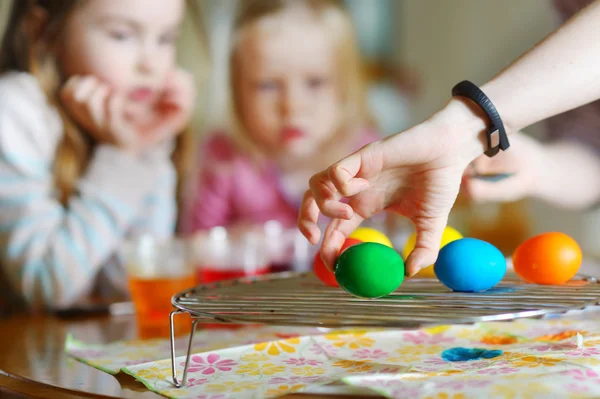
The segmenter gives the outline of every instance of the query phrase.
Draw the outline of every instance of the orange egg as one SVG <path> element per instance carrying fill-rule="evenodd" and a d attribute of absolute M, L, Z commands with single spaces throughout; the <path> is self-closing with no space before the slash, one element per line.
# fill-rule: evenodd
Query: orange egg
<path fill-rule="evenodd" d="M 334 272 L 330 271 L 322 260 L 319 252 L 316 253 L 313 263 L 313 270 L 317 277 L 327 285 L 333 287 L 339 287 L 339 284 L 336 279 Z M 342 253 L 343 251 L 351 246 L 362 243 L 362 241 L 355 239 L 347 238 L 344 243 L 339 252 Z"/>
<path fill-rule="evenodd" d="M 582 253 L 581 249 L 575 240 L 563 233 L 557 232 L 551 232 L 535 236 L 521 243 L 514 253 L 512 258 L 515 272 L 524 280 L 531 283 L 542 284 L 561 284 L 565 283 L 575 276 L 580 267 L 582 260 Z"/>

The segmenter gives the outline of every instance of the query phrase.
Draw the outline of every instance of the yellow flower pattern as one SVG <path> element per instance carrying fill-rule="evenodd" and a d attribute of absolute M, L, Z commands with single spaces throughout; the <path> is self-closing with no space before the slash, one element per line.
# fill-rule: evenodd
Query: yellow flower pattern
<path fill-rule="evenodd" d="M 600 340 L 596 339 L 590 340 L 592 339 L 587 339 L 589 340 L 584 340 L 583 345 L 586 347 L 595 347 L 599 345 L 600 345 Z"/>
<path fill-rule="evenodd" d="M 512 367 L 528 368 L 545 367 L 554 366 L 562 362 L 562 360 L 554 358 L 541 357 L 533 356 L 526 356 L 519 359 L 512 361 L 511 364 Z"/>
<path fill-rule="evenodd" d="M 400 356 L 388 358 L 387 361 L 394 363 L 408 363 L 412 362 L 417 361 L 426 355 L 432 355 L 441 353 L 443 351 L 443 347 L 439 345 L 429 345 L 422 344 L 418 345 L 413 345 L 404 347 L 396 350 L 396 353 Z"/>
<path fill-rule="evenodd" d="M 333 333 L 325 335 L 325 339 L 332 341 L 334 346 L 340 348 L 346 346 L 351 349 L 358 349 L 364 347 L 371 347 L 375 341 L 371 337 L 366 336 L 367 332 L 360 332 L 350 333 L 345 332 L 341 333 Z"/>
<path fill-rule="evenodd" d="M 267 361 L 271 358 L 270 357 L 261 353 L 253 353 L 249 354 L 246 354 L 241 356 L 241 360 L 248 362 L 262 362 Z"/>
<path fill-rule="evenodd" d="M 302 384 L 299 384 L 295 385 L 283 385 L 279 386 L 276 388 L 268 389 L 266 392 L 266 396 L 269 397 L 276 397 L 300 391 L 301 390 L 306 387 L 306 386 Z"/>
<path fill-rule="evenodd" d="M 206 384 L 206 391 L 210 393 L 223 393 L 230 392 L 237 393 L 249 390 L 254 390 L 261 386 L 261 382 L 257 382 L 239 381 L 241 382 L 233 381 L 226 381 L 219 384 Z"/>
<path fill-rule="evenodd" d="M 437 326 L 433 327 L 425 328 L 422 330 L 432 335 L 437 335 L 446 332 L 452 328 L 451 326 Z"/>
<path fill-rule="evenodd" d="M 170 397 L 185 397 L 189 395 L 191 395 L 191 390 L 183 388 L 175 388 L 166 390 L 161 390 L 158 392 L 165 396 Z"/>
<path fill-rule="evenodd" d="M 293 346 L 300 344 L 300 338 L 292 338 L 284 340 L 257 344 L 253 346 L 256 351 L 266 351 L 267 354 L 271 356 L 278 356 L 281 352 L 290 353 L 295 353 L 297 349 Z"/>
<path fill-rule="evenodd" d="M 458 338 L 462 339 L 477 340 L 481 338 L 485 334 L 483 331 L 477 330 L 471 327 L 465 327 L 461 328 L 458 328 L 454 330 L 452 335 Z"/>
<path fill-rule="evenodd" d="M 597 358 L 592 356 L 588 356 L 590 357 L 583 357 L 569 358 L 569 363 L 579 364 L 580 365 L 588 367 L 595 366 L 600 366 L 600 359 Z"/>
<path fill-rule="evenodd" d="M 325 374 L 326 370 L 325 368 L 319 367 L 309 366 L 305 366 L 303 367 L 298 367 L 291 369 L 292 373 L 299 376 L 303 376 L 307 377 L 321 375 Z"/>
<path fill-rule="evenodd" d="M 346 371 L 350 373 L 367 372 L 373 370 L 373 365 L 368 362 L 364 361 L 339 360 L 333 363 L 333 367 L 340 367 L 346 369 Z"/>
<path fill-rule="evenodd" d="M 172 376 L 172 372 L 170 368 L 160 368 L 156 366 L 152 366 L 139 372 L 138 376 L 145 379 L 149 380 L 160 379 L 164 379 L 168 378 Z"/>
<path fill-rule="evenodd" d="M 517 360 L 519 360 L 529 355 L 525 354 L 527 353 L 513 352 L 505 352 L 500 356 L 495 359 L 511 362 Z"/>
<path fill-rule="evenodd" d="M 425 373 L 426 376 L 432 377 L 447 376 L 451 376 L 451 375 L 464 373 L 465 372 L 461 370 L 457 370 L 449 369 L 451 370 L 446 370 L 438 372 L 433 372 Z"/>
<path fill-rule="evenodd" d="M 285 371 L 286 367 L 269 363 L 262 364 L 256 363 L 247 363 L 249 364 L 244 364 L 239 367 L 236 372 L 238 374 L 245 374 L 254 376 L 265 375 L 269 376 Z"/>

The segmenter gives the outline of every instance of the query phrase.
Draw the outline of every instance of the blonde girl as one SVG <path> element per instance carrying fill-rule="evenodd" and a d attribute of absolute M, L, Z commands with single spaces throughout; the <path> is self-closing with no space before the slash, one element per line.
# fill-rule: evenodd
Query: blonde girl
<path fill-rule="evenodd" d="M 285 226 L 294 226 L 298 215 L 298 208 L 309 178 L 314 172 L 377 138 L 367 111 L 360 61 L 351 20 L 339 1 L 325 0 L 241 0 L 233 31 L 229 65 L 230 69 L 231 115 L 229 126 L 224 131 L 209 135 L 201 154 L 202 164 L 196 180 L 196 190 L 181 222 L 188 233 L 220 226 L 257 225 L 273 219 Z"/>
<path fill-rule="evenodd" d="M 175 44 L 185 11 L 185 0 L 19 0 L 14 2 L 0 52 L 0 283 L 6 286 L 2 295 L 34 307 L 68 307 L 92 294 L 112 296 L 126 293 L 124 271 L 116 256 L 120 243 L 141 232 L 163 237 L 171 235 L 175 225 L 178 166 L 185 164 L 184 143 L 187 136 L 182 134 L 191 117 L 195 92 L 191 75 L 177 67 Z"/>

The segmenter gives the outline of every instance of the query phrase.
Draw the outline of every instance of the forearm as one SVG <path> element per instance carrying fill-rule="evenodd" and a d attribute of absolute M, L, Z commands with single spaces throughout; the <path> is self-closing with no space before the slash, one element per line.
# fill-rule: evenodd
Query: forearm
<path fill-rule="evenodd" d="M 499 111 L 508 136 L 536 122 L 585 104 L 600 98 L 600 43 L 597 39 L 600 35 L 600 1 L 595 1 L 589 7 L 512 64 L 481 88 Z M 454 153 L 468 163 L 482 154 L 487 148 L 486 138 L 483 132 L 490 123 L 480 106 L 463 97 L 453 97 L 444 108 L 427 121 L 438 134 L 437 139 L 450 137 Z"/>
<path fill-rule="evenodd" d="M 596 1 L 546 38 L 481 88 L 495 105 L 508 129 L 509 134 L 539 121 L 585 104 L 600 98 L 600 29 L 600 1 Z"/>

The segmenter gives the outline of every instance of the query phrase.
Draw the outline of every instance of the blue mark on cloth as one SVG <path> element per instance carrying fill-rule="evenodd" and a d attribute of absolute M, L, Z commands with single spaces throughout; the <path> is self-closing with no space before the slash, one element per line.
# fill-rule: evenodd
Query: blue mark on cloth
<path fill-rule="evenodd" d="M 497 357 L 503 354 L 503 350 L 492 350 L 477 348 L 469 348 L 457 347 L 443 351 L 441 355 L 442 359 L 449 362 L 455 362 L 468 361 L 482 359 L 489 359 Z"/>

